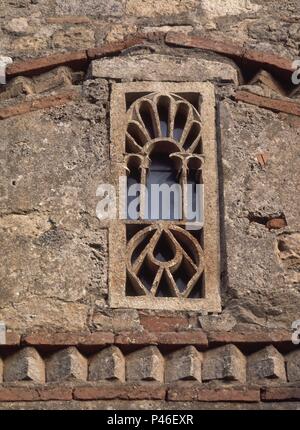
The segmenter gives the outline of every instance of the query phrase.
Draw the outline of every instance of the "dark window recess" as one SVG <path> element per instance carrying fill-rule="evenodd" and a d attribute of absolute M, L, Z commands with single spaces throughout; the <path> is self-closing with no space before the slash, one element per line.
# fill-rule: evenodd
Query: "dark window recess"
<path fill-rule="evenodd" d="M 187 217 L 189 222 L 200 222 L 203 209 L 201 206 L 202 201 L 203 203 L 203 198 L 202 194 L 203 190 L 200 184 L 198 177 L 200 172 L 195 169 L 189 169 L 187 176 L 187 185 L 188 183 L 187 192 L 187 199 L 188 213 Z"/>
<path fill-rule="evenodd" d="M 136 167 L 129 167 L 130 171 L 127 177 L 127 219 L 137 220 L 139 218 L 140 206 L 140 190 L 139 192 L 141 178 L 139 169 Z"/>
<path fill-rule="evenodd" d="M 148 192 L 148 196 L 147 219 L 152 220 L 179 220 L 182 216 L 181 192 L 178 180 L 178 173 L 176 169 L 174 169 L 172 161 L 167 154 L 162 154 L 156 153 L 151 156 L 151 162 L 147 179 L 146 185 Z"/>

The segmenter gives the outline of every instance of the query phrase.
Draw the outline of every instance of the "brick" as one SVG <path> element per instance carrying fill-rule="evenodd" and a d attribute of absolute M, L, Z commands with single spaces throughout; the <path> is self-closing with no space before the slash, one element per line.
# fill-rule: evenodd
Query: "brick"
<path fill-rule="evenodd" d="M 247 359 L 247 377 L 249 381 L 258 380 L 266 378 L 279 379 L 285 381 L 286 379 L 285 365 L 283 356 L 277 351 L 278 350 L 271 345 L 251 355 Z"/>
<path fill-rule="evenodd" d="M 110 55 L 117 54 L 128 48 L 145 43 L 145 37 L 132 37 L 134 38 L 129 38 L 123 41 L 119 41 L 105 44 L 95 48 L 88 49 L 87 52 L 87 56 L 89 60 L 93 60 L 99 58 Z"/>
<path fill-rule="evenodd" d="M 22 349 L 6 359 L 4 365 L 4 382 L 27 381 L 32 381 L 38 383 L 45 383 L 45 366 L 43 360 L 35 349 L 31 347 L 27 347 Z"/>
<path fill-rule="evenodd" d="M 194 345 L 201 348 L 205 348 L 208 346 L 208 342 L 206 334 L 202 330 L 198 330 L 179 332 L 150 332 L 146 331 L 136 332 L 123 332 L 117 335 L 116 336 L 115 343 L 121 345 L 133 344 L 138 345 L 154 344 L 161 345 L 176 345 L 180 346 L 189 345 Z"/>
<path fill-rule="evenodd" d="M 115 338 L 115 344 L 124 345 L 139 345 L 156 344 L 157 342 L 157 337 L 155 333 L 152 333 L 144 331 L 135 331 L 131 332 L 120 332 Z"/>
<path fill-rule="evenodd" d="M 31 401 L 43 401 L 60 400 L 65 401 L 72 400 L 72 388 L 56 387 L 20 387 L 13 386 L 15 387 L 0 387 L 0 402 L 8 402 Z"/>
<path fill-rule="evenodd" d="M 300 381 L 300 350 L 298 349 L 288 354 L 285 358 L 287 366 L 287 373 L 288 381 L 291 382 L 295 382 Z"/>
<path fill-rule="evenodd" d="M 264 52 L 251 49 L 248 49 L 244 52 L 243 59 L 256 65 L 261 68 L 270 68 L 280 70 L 284 72 L 288 72 L 293 73 L 294 69 L 292 65 L 293 60 L 278 56 L 274 54 L 268 52 Z"/>
<path fill-rule="evenodd" d="M 262 390 L 262 394 L 261 396 L 263 401 L 281 401 L 296 400 L 300 400 L 300 387 L 267 387 Z"/>
<path fill-rule="evenodd" d="M 278 329 L 280 330 L 266 330 L 244 331 L 231 332 L 221 331 L 212 331 L 207 334 L 210 347 L 215 346 L 232 343 L 238 346 L 249 346 L 253 345 L 256 346 L 261 345 L 259 346 L 267 345 L 272 343 L 281 344 L 286 344 L 290 345 L 291 341 L 291 333 L 287 330 Z"/>
<path fill-rule="evenodd" d="M 242 57 L 244 52 L 243 46 L 232 43 L 228 41 L 221 41 L 195 36 L 188 35 L 181 33 L 169 32 L 166 36 L 165 41 L 167 44 L 187 47 L 190 48 L 198 48 L 204 50 L 212 51 L 221 54 L 227 55 L 231 57 Z"/>
<path fill-rule="evenodd" d="M 268 159 L 268 154 L 266 153 L 262 153 L 258 154 L 256 158 L 258 163 L 261 167 L 265 167 L 267 163 Z"/>
<path fill-rule="evenodd" d="M 158 333 L 157 336 L 158 344 L 171 345 L 193 345 L 198 346 L 203 348 L 208 346 L 208 342 L 206 334 L 202 330 L 197 330 L 181 332 L 166 332 Z"/>
<path fill-rule="evenodd" d="M 67 53 L 56 54 L 45 57 L 34 59 L 30 59 L 23 61 L 13 63 L 9 65 L 6 69 L 6 74 L 8 78 L 11 78 L 18 75 L 31 75 L 35 74 L 42 73 L 56 67 L 64 65 L 74 67 L 81 67 L 87 64 L 87 54 L 85 50 L 80 50 Z"/>
<path fill-rule="evenodd" d="M 140 313 L 140 322 L 144 329 L 155 332 L 166 332 L 183 330 L 189 328 L 189 322 L 188 318 L 183 316 L 181 317 L 164 316 L 160 316 L 144 315 Z"/>
<path fill-rule="evenodd" d="M 134 352 L 130 354 L 126 357 L 126 379 L 131 382 L 138 381 L 154 381 L 163 382 L 164 378 L 164 359 L 157 347 L 153 346 L 149 346 Z"/>
<path fill-rule="evenodd" d="M 21 102 L 7 107 L 0 108 L 0 119 L 4 119 L 24 114 L 35 111 L 52 107 L 56 107 L 64 105 L 68 103 L 78 97 L 78 93 L 75 89 L 73 90 L 63 90 L 58 92 L 54 95 L 46 96 L 35 99 L 28 101 Z"/>
<path fill-rule="evenodd" d="M 164 386 L 160 384 L 147 383 L 142 385 L 134 384 L 119 384 L 103 384 L 96 386 L 76 387 L 74 390 L 74 400 L 111 400 L 115 399 L 126 400 L 165 400 L 166 390 Z"/>
<path fill-rule="evenodd" d="M 35 346 L 82 346 L 80 345 L 89 346 L 101 346 L 114 343 L 114 337 L 113 333 L 107 332 L 80 333 L 71 333 L 40 333 L 29 335 L 24 336 L 22 340 L 23 344 Z"/>
<path fill-rule="evenodd" d="M 60 400 L 65 401 L 72 400 L 72 391 L 73 391 L 71 387 L 64 387 L 61 386 L 57 387 L 47 387 L 37 388 L 37 391 L 39 395 L 39 400 L 43 401 Z"/>
<path fill-rule="evenodd" d="M 202 354 L 198 352 L 196 348 L 192 346 L 188 346 L 170 354 L 166 357 L 165 376 L 165 382 L 171 382 L 179 380 L 196 380 L 201 382 L 201 374 Z"/>
<path fill-rule="evenodd" d="M 266 226 L 267 228 L 271 230 L 272 229 L 279 229 L 283 228 L 287 226 L 286 220 L 283 218 L 274 218 L 267 221 Z"/>
<path fill-rule="evenodd" d="M 19 346 L 20 344 L 20 340 L 21 336 L 19 334 L 12 332 L 6 332 L 5 339 L 5 345 L 1 345 L 0 346 L 1 349 L 1 346 L 5 347 L 6 346 Z"/>
<path fill-rule="evenodd" d="M 260 402 L 260 393 L 259 389 L 245 388 L 247 387 L 239 388 L 204 388 L 198 385 L 194 384 L 185 384 L 181 383 L 169 388 L 167 394 L 167 399 L 170 401 L 191 401 L 214 402 Z"/>
<path fill-rule="evenodd" d="M 300 116 L 300 103 L 295 102 L 287 100 L 274 99 L 258 95 L 245 91 L 237 91 L 234 96 L 236 101 L 239 101 L 250 104 L 277 112 L 282 112 L 298 116 Z"/>
<path fill-rule="evenodd" d="M 123 355 L 119 348 L 112 346 L 99 352 L 92 357 L 91 358 L 89 364 L 89 374 L 88 379 L 92 381 L 107 380 L 118 380 L 121 382 L 125 382 L 125 360 Z"/>
<path fill-rule="evenodd" d="M 234 381 L 245 382 L 246 378 L 246 359 L 236 346 L 232 345 L 225 345 L 225 346 L 210 350 L 205 353 L 203 358 L 202 377 L 202 381 L 219 380 L 229 380 Z"/>
<path fill-rule="evenodd" d="M 0 402 L 8 402 L 29 401 L 38 401 L 39 399 L 39 395 L 37 390 L 33 388 L 25 387 L 0 387 Z"/>
<path fill-rule="evenodd" d="M 70 347 L 53 354 L 46 362 L 46 374 L 47 382 L 53 382 L 61 380 L 72 380 L 76 379 L 81 380 L 87 380 L 87 361 L 85 357 L 83 357 L 75 347 Z"/>
<path fill-rule="evenodd" d="M 292 67 L 292 60 L 267 52 L 263 52 L 251 49 L 246 49 L 242 46 L 225 40 L 216 40 L 190 35 L 181 34 L 173 32 L 168 32 L 164 41 L 168 44 L 178 46 L 182 46 L 190 48 L 196 48 L 211 51 L 237 60 L 240 65 L 242 64 L 249 69 L 251 68 L 256 69 L 265 69 L 270 72 L 274 73 L 282 78 L 288 79 L 294 71 Z"/>

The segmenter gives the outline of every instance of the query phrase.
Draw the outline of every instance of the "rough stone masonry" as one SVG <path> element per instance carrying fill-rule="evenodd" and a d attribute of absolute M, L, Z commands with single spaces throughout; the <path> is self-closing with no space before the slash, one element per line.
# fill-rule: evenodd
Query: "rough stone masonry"
<path fill-rule="evenodd" d="M 227 0 L 217 1 L 141 0 L 88 0 L 83 3 L 76 0 L 3 0 L 0 15 L 0 56 L 13 58 L 6 68 L 6 85 L 0 85 L 0 150 L 1 154 L 0 203 L 0 321 L 6 328 L 5 344 L 0 344 L 0 408 L 81 409 L 127 408 L 200 409 L 294 409 L 300 406 L 300 346 L 292 342 L 292 324 L 300 318 L 300 175 L 300 91 L 298 85 L 292 84 L 293 62 L 300 54 L 300 3 L 296 0 Z M 214 314 L 178 310 L 172 311 L 111 309 L 108 299 L 109 256 L 108 247 L 108 224 L 96 217 L 97 185 L 111 181 L 110 150 L 110 99 L 112 83 L 132 81 L 211 82 L 215 91 L 220 205 L 221 281 L 222 312 Z"/>

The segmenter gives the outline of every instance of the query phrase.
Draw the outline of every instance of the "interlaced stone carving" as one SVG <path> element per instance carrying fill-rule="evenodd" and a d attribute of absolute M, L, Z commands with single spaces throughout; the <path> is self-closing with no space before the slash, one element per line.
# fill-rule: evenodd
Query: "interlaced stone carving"
<path fill-rule="evenodd" d="M 125 167 L 129 176 L 133 175 L 140 184 L 147 185 L 147 178 L 152 161 L 152 154 L 157 152 L 159 160 L 167 156 L 172 164 L 172 168 L 184 192 L 180 204 L 182 219 L 186 219 L 188 206 L 188 198 L 185 186 L 187 184 L 190 171 L 194 171 L 194 182 L 200 182 L 202 166 L 205 160 L 201 152 L 201 122 L 200 115 L 190 102 L 175 94 L 167 94 L 153 93 L 136 100 L 128 111 L 128 120 L 126 134 L 126 144 Z M 188 297 L 197 283 L 199 289 L 198 298 L 201 291 L 200 278 L 204 268 L 204 260 L 202 248 L 197 240 L 183 228 L 175 225 L 170 226 L 159 224 L 146 227 L 135 235 L 128 244 L 128 251 L 127 268 L 129 280 L 127 291 L 129 295 L 148 295 L 168 297 Z M 142 188 L 140 196 L 140 219 L 145 219 L 146 199 Z"/>
<path fill-rule="evenodd" d="M 160 224 L 147 227 L 135 234 L 128 244 L 128 250 L 127 267 L 132 286 L 137 295 L 147 295 L 171 297 L 188 297 L 192 290 L 199 280 L 204 268 L 204 263 L 203 250 L 195 238 L 191 234 L 180 227 L 175 225 L 169 227 Z"/>
<path fill-rule="evenodd" d="M 176 94 L 163 94 L 156 93 L 143 97 L 139 98 L 131 107 L 128 112 L 128 124 L 126 134 L 126 153 L 140 153 L 148 155 L 156 144 L 162 140 L 173 144 L 166 147 L 177 149 L 179 153 L 183 152 L 192 153 L 197 152 L 197 147 L 201 138 L 201 121 L 200 116 L 196 109 L 188 102 Z"/>

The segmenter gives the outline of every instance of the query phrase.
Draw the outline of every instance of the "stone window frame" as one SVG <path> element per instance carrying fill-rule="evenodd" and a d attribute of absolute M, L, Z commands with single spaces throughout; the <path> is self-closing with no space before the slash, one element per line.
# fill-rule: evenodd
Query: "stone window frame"
<path fill-rule="evenodd" d="M 173 82 L 132 82 L 130 83 L 112 83 L 110 114 L 110 155 L 112 178 L 112 182 L 118 190 L 119 176 L 124 176 L 125 156 L 125 136 L 127 125 L 127 119 L 126 96 L 133 95 L 137 98 L 153 92 L 183 94 L 187 96 L 197 93 L 202 100 L 199 112 L 202 122 L 201 136 L 203 144 L 203 153 L 205 160 L 203 167 L 204 199 L 204 238 L 205 278 L 205 292 L 203 298 L 162 297 L 146 296 L 125 296 L 126 274 L 126 220 L 119 219 L 109 220 L 109 304 L 111 308 L 124 308 L 170 310 L 181 310 L 217 313 L 221 311 L 220 282 L 220 241 L 218 177 L 216 131 L 215 96 L 214 87 L 212 83 L 192 82 L 177 83 Z M 148 220 L 143 220 L 139 222 L 146 225 Z M 171 224 L 181 224 L 175 221 Z"/>

